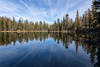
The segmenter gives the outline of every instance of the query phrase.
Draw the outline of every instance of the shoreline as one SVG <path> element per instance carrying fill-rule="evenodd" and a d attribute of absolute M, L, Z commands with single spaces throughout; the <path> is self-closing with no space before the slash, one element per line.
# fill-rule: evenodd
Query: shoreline
<path fill-rule="evenodd" d="M 1 32 L 9 32 L 7 33 L 11 32 L 16 33 L 20 33 L 31 32 L 52 32 L 50 33 L 57 32 L 63 32 L 70 33 L 67 31 L 0 31 Z"/>

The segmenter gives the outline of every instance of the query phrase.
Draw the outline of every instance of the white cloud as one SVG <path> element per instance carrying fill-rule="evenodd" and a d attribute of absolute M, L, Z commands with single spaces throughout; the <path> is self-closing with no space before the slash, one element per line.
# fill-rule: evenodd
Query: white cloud
<path fill-rule="evenodd" d="M 21 15 L 17 12 L 22 9 L 22 6 L 18 4 L 16 4 L 8 0 L 0 0 L 0 16 L 5 16 L 10 17 L 15 16 L 19 16 Z"/>
<path fill-rule="evenodd" d="M 88 0 L 86 1 L 80 5 L 72 11 L 69 12 L 70 18 L 74 18 L 75 20 L 76 14 L 77 8 L 79 11 L 81 17 L 83 13 L 89 8 L 91 8 L 92 2 L 91 0 Z M 73 6 L 74 6 L 74 5 L 73 4 Z"/>
<path fill-rule="evenodd" d="M 39 20 L 50 22 L 54 23 L 52 22 L 54 21 L 58 18 L 63 18 L 63 15 L 64 17 L 66 13 L 70 13 L 69 14 L 71 18 L 75 18 L 76 14 L 76 10 L 79 9 L 79 11 L 81 14 L 88 8 L 90 8 L 91 4 L 91 0 L 85 0 L 84 1 L 84 3 L 80 4 L 79 3 L 84 0 L 77 0 L 76 1 L 74 0 L 36 0 L 41 7 L 42 5 L 42 8 L 40 8 L 37 4 L 37 6 L 31 1 L 36 1 L 34 0 L 17 0 L 18 2 L 19 3 L 12 2 L 16 0 L 10 0 L 12 1 L 8 0 L 0 0 L 0 16 L 6 16 L 10 17 L 15 16 L 16 18 L 23 17 L 25 20 L 26 18 L 29 19 L 31 22 L 31 20 L 34 21 L 41 21 Z"/>

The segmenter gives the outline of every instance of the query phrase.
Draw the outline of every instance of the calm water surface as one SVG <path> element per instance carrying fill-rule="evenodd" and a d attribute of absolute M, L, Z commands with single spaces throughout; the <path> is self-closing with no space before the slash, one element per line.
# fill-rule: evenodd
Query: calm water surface
<path fill-rule="evenodd" d="M 90 43 L 85 42 L 84 36 L 82 37 L 77 36 L 79 35 L 71 35 L 64 33 L 0 33 L 0 67 L 96 67 L 94 66 L 99 67 L 100 65 L 100 47 L 98 45 Z"/>

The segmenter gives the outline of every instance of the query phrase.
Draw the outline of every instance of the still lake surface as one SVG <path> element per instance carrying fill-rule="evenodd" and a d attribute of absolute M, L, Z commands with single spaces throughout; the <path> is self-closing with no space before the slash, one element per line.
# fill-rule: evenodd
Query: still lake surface
<path fill-rule="evenodd" d="M 86 39 L 84 37 L 80 37 L 77 35 L 72 35 L 65 33 L 0 33 L 0 67 L 95 67 L 93 66 L 99 67 L 100 65 L 100 47 L 98 45 L 90 43 L 85 42 Z"/>

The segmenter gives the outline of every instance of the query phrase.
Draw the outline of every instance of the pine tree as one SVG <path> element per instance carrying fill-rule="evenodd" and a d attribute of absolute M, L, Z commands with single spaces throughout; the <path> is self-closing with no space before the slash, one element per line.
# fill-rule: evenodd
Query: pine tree
<path fill-rule="evenodd" d="M 94 2 L 96 6 L 96 8 L 94 8 L 98 11 L 96 11 L 97 23 L 97 28 L 99 28 L 100 30 L 100 0 L 96 0 L 96 2 Z"/>
<path fill-rule="evenodd" d="M 69 29 L 68 28 L 69 23 L 69 19 L 68 16 L 70 15 L 66 14 L 65 25 L 66 26 L 65 30 Z"/>
<path fill-rule="evenodd" d="M 2 23 L 1 25 L 2 19 L 0 16 L 0 31 L 2 31 L 2 25 L 1 27 Z"/>
<path fill-rule="evenodd" d="M 88 9 L 88 28 L 90 29 L 92 25 L 92 17 L 90 9 Z"/>
<path fill-rule="evenodd" d="M 23 29 L 22 22 L 22 18 L 20 18 L 18 22 L 17 30 L 22 30 Z"/>
<path fill-rule="evenodd" d="M 80 23 L 79 14 L 78 10 L 77 10 L 75 22 L 75 30 L 78 30 L 80 26 Z"/>
<path fill-rule="evenodd" d="M 8 31 L 11 31 L 11 23 L 10 19 L 7 19 L 7 21 Z"/>
<path fill-rule="evenodd" d="M 39 26 L 41 32 L 42 30 L 42 21 L 40 21 Z"/>
<path fill-rule="evenodd" d="M 16 21 L 14 17 L 13 18 L 13 19 L 11 23 L 11 29 L 12 31 L 16 31 Z"/>
<path fill-rule="evenodd" d="M 92 11 L 92 19 L 93 21 L 92 25 L 94 29 L 98 27 L 99 26 L 100 28 L 100 0 L 93 0 Z"/>
<path fill-rule="evenodd" d="M 58 29 L 56 30 L 60 31 L 60 19 L 58 17 L 57 21 L 58 25 L 57 26 Z"/>
<path fill-rule="evenodd" d="M 7 19 L 6 17 L 4 18 L 3 19 L 3 23 L 2 21 L 3 25 L 3 31 L 7 31 L 8 29 L 8 27 L 7 22 L 8 24 Z"/>
<path fill-rule="evenodd" d="M 66 30 L 65 23 L 65 18 L 63 16 L 62 26 L 63 24 L 63 30 Z"/>

